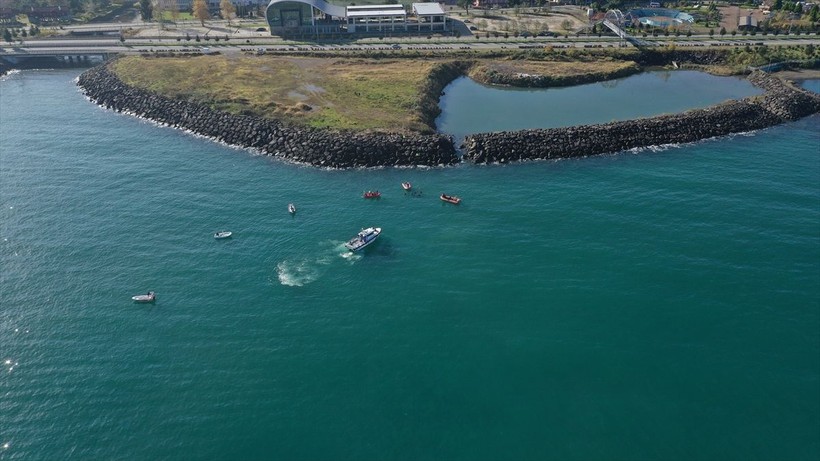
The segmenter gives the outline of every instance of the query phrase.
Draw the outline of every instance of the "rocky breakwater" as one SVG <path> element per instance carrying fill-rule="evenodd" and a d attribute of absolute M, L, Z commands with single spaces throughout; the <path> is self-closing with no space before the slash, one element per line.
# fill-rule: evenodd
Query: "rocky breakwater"
<path fill-rule="evenodd" d="M 797 88 L 773 76 L 758 71 L 748 77 L 752 83 L 766 91 L 763 95 L 728 102 L 708 108 L 693 110 L 679 114 L 603 124 L 510 132 L 484 133 L 467 136 L 464 143 L 465 157 L 476 163 L 504 163 L 514 161 L 578 157 L 617 152 L 635 148 L 657 145 L 693 142 L 713 137 L 765 128 L 820 112 L 820 95 Z"/>
<path fill-rule="evenodd" d="M 531 74 L 518 72 L 500 71 L 491 66 L 487 66 L 476 71 L 470 77 L 484 84 L 516 87 L 521 88 L 544 88 L 566 86 L 571 86 L 620 78 L 635 74 L 641 71 L 640 65 L 635 64 L 614 71 L 598 72 L 592 72 L 583 74 L 564 76 L 551 76 L 539 74 Z"/>
<path fill-rule="evenodd" d="M 254 149 L 285 160 L 331 168 L 375 167 L 380 166 L 433 166 L 454 164 L 459 161 L 452 140 L 448 137 L 436 134 L 430 135 L 397 133 L 338 131 L 292 126 L 276 121 L 252 116 L 236 115 L 214 110 L 201 104 L 164 97 L 155 93 L 126 85 L 113 73 L 107 64 L 88 70 L 80 76 L 78 84 L 90 99 L 103 107 L 135 115 L 173 127 L 187 130 L 228 144 Z"/>

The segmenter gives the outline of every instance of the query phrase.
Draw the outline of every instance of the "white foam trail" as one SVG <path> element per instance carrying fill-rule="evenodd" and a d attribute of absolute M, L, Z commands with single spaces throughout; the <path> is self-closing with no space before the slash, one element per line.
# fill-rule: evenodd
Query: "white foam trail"
<path fill-rule="evenodd" d="M 316 280 L 319 276 L 318 270 L 312 266 L 310 262 L 306 260 L 300 261 L 283 261 L 277 265 L 277 270 L 278 278 L 281 284 L 287 286 L 303 286 Z"/>
<path fill-rule="evenodd" d="M 339 253 L 339 256 L 346 260 L 350 263 L 354 263 L 362 258 L 362 255 L 356 253 L 350 252 L 345 249 L 345 250 Z"/>
<path fill-rule="evenodd" d="M 20 70 L 18 69 L 10 69 L 6 74 L 1 77 L 0 76 L 0 81 L 3 81 L 9 78 L 13 75 L 20 73 Z"/>
<path fill-rule="evenodd" d="M 346 260 L 350 265 L 361 259 L 363 255 L 349 251 L 344 245 L 344 243 L 340 243 L 333 248 L 337 255 Z"/>

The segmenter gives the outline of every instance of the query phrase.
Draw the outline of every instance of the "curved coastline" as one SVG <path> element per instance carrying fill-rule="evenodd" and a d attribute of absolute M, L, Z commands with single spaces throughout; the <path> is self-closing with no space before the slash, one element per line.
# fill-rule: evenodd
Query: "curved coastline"
<path fill-rule="evenodd" d="M 632 149 L 659 145 L 688 143 L 720 136 L 751 131 L 769 127 L 794 120 L 820 112 L 820 96 L 789 84 L 775 76 L 756 70 L 748 78 L 751 83 L 765 91 L 763 95 L 729 101 L 715 106 L 687 111 L 683 113 L 593 125 L 584 125 L 560 128 L 472 134 L 466 137 L 463 145 L 465 158 L 480 164 L 579 157 L 611 153 Z"/>
<path fill-rule="evenodd" d="M 101 106 L 120 112 L 128 113 L 176 128 L 183 129 L 228 144 L 251 149 L 288 161 L 330 168 L 344 168 L 394 166 L 435 166 L 450 165 L 459 162 L 452 138 L 439 134 L 420 134 L 342 131 L 290 126 L 277 121 L 246 115 L 236 115 L 214 110 L 201 104 L 169 98 L 125 84 L 111 71 L 107 63 L 84 72 L 78 79 L 78 84 L 92 101 Z"/>
<path fill-rule="evenodd" d="M 214 110 L 201 104 L 169 98 L 124 84 L 106 63 L 84 72 L 77 83 L 92 101 L 106 108 L 128 113 L 229 144 L 251 149 L 288 161 L 329 168 L 346 168 L 392 166 L 446 166 L 460 162 L 451 136 L 439 134 L 421 134 L 343 131 L 286 125 L 277 121 L 249 115 L 236 115 Z M 764 95 L 725 102 L 716 106 L 670 115 L 595 125 L 475 134 L 467 136 L 462 146 L 464 159 L 480 164 L 590 156 L 656 145 L 687 143 L 720 136 L 765 128 L 820 112 L 820 96 L 794 86 L 772 75 L 756 70 L 747 78 L 765 91 Z M 440 66 L 429 79 L 419 105 L 426 122 L 435 118 L 439 93 L 446 84 L 467 72 L 470 66 L 466 61 Z"/>

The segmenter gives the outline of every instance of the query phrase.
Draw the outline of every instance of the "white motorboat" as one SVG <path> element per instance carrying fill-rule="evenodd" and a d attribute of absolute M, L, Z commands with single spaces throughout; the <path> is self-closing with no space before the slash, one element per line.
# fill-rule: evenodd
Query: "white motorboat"
<path fill-rule="evenodd" d="M 289 203 L 291 204 L 288 204 L 288 210 L 290 214 L 295 214 L 296 212 L 296 208 L 294 204 L 293 203 Z"/>
<path fill-rule="evenodd" d="M 146 294 L 144 294 L 132 296 L 132 300 L 137 303 L 151 303 L 155 301 L 156 297 L 155 293 L 152 291 L 150 291 Z"/>
<path fill-rule="evenodd" d="M 214 236 L 215 239 L 224 239 L 229 238 L 233 235 L 231 231 L 221 231 L 215 233 Z"/>
<path fill-rule="evenodd" d="M 360 251 L 378 238 L 381 233 L 382 229 L 377 227 L 369 227 L 359 232 L 357 236 L 345 243 L 345 247 L 352 252 Z"/>
<path fill-rule="evenodd" d="M 455 196 L 450 196 L 446 194 L 442 193 L 440 196 L 440 199 L 445 202 L 451 203 L 456 205 L 460 204 L 461 200 L 459 197 Z"/>

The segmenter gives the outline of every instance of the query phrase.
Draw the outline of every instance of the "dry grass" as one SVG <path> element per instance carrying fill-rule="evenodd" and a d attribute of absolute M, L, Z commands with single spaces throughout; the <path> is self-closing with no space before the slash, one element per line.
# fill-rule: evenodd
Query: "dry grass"
<path fill-rule="evenodd" d="M 486 61 L 479 64 L 472 69 L 471 73 L 487 72 L 488 68 L 500 73 L 509 74 L 521 73 L 535 75 L 542 75 L 554 78 L 566 78 L 594 74 L 612 74 L 635 66 L 634 62 L 629 61 L 603 60 L 586 62 L 582 61 L 535 61 L 505 60 L 503 61 Z"/>
<path fill-rule="evenodd" d="M 114 69 L 124 82 L 168 96 L 187 99 L 208 104 L 217 109 L 285 120 L 310 126 L 358 129 L 423 130 L 413 109 L 419 97 L 421 84 L 434 63 L 429 61 L 351 60 L 296 57 L 252 56 L 201 56 L 184 58 L 155 58 L 129 57 L 119 60 Z"/>

